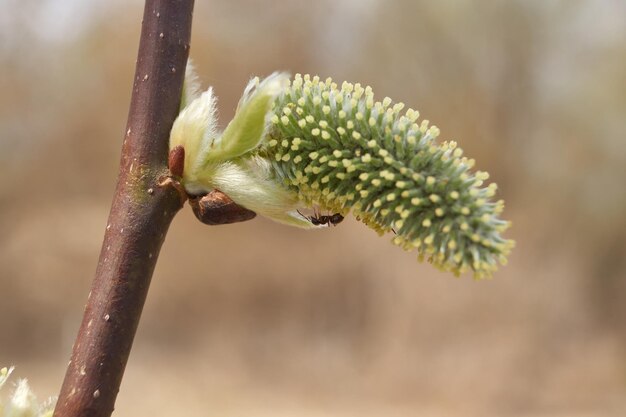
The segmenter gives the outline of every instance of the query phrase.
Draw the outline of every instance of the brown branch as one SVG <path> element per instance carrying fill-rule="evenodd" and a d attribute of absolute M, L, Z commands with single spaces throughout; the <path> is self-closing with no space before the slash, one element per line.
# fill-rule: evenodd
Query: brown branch
<path fill-rule="evenodd" d="M 157 258 L 171 220 L 182 205 L 178 190 L 170 182 L 160 187 L 160 179 L 168 175 L 167 164 L 169 132 L 179 109 L 182 86 L 189 49 L 193 0 L 146 0 L 134 83 L 117 187 L 107 225 L 97 270 L 54 415 L 58 417 L 110 416 L 112 412 Z"/>

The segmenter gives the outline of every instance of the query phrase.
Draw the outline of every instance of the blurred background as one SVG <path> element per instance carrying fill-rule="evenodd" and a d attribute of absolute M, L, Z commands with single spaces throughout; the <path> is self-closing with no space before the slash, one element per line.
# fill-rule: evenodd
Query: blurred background
<path fill-rule="evenodd" d="M 619 0 L 400 1 L 353 0 L 289 1 L 196 1 L 191 52 L 204 87 L 215 86 L 222 127 L 229 121 L 248 78 L 278 70 L 305 72 L 371 85 L 378 96 L 405 102 L 442 129 L 441 139 L 457 140 L 480 169 L 489 171 L 507 205 L 504 216 L 514 222 L 507 236 L 518 241 L 509 263 L 492 280 L 479 282 L 438 272 L 351 219 L 334 228 L 313 232 L 294 229 L 260 218 L 232 226 L 208 227 L 197 222 L 187 207 L 176 217 L 163 247 L 116 407 L 116 416 L 626 416 L 626 3 Z M 42 398 L 58 393 L 95 269 L 116 178 L 133 77 L 143 5 L 139 0 L 0 0 L 0 366 L 14 364 Z"/>

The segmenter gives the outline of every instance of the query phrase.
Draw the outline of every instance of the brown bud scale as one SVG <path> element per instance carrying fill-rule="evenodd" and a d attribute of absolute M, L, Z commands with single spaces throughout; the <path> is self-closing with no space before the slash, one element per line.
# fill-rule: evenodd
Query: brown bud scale
<path fill-rule="evenodd" d="M 216 225 L 236 223 L 253 219 L 256 215 L 256 213 L 237 204 L 225 194 L 218 190 L 214 190 L 204 196 L 190 197 L 189 202 L 196 217 L 203 223 L 209 225 Z"/>
<path fill-rule="evenodd" d="M 184 171 L 185 149 L 180 145 L 175 147 L 169 152 L 168 161 L 168 167 L 172 176 L 177 177 L 182 177 Z"/>

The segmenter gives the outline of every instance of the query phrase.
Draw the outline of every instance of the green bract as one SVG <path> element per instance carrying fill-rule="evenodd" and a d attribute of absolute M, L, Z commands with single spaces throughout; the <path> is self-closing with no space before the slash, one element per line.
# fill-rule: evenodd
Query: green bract
<path fill-rule="evenodd" d="M 291 84 L 279 73 L 261 82 L 257 78 L 249 84 L 234 119 L 221 136 L 216 133 L 213 124 L 213 102 L 206 93 L 183 110 L 172 131 L 171 147 L 181 145 L 192 152 L 186 159 L 183 183 L 190 192 L 209 191 L 217 187 L 240 205 L 283 223 L 310 228 L 315 226 L 297 210 L 313 207 L 346 215 L 349 211 L 380 234 L 391 231 L 395 234 L 393 242 L 406 250 L 417 249 L 421 260 L 425 257 L 437 267 L 457 274 L 472 269 L 476 278 L 489 277 L 506 258 L 514 243 L 499 236 L 510 224 L 498 217 L 504 206 L 503 201 L 493 201 L 497 185 L 482 186 L 488 173 L 471 171 L 474 161 L 465 157 L 455 142 L 436 142 L 440 131 L 425 120 L 418 124 L 418 112 L 408 108 L 402 115 L 403 103 L 393 104 L 390 98 L 375 102 L 371 88 L 344 82 L 340 88 L 330 79 L 296 75 Z M 203 124 L 184 113 L 205 114 Z M 197 138 L 193 138 L 185 131 L 201 131 Z"/>

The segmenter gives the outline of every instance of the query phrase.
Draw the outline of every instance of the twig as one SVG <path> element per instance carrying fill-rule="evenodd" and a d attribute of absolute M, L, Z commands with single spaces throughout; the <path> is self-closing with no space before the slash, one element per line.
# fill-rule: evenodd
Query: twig
<path fill-rule="evenodd" d="M 189 50 L 193 0 L 146 0 L 134 83 L 118 181 L 107 225 L 97 270 L 54 415 L 56 417 L 102 417 L 111 415 L 159 252 L 171 220 L 182 206 L 178 190 L 170 183 L 159 187 L 160 178 L 167 176 L 168 137 L 173 122 L 178 113 L 184 74 Z"/>

